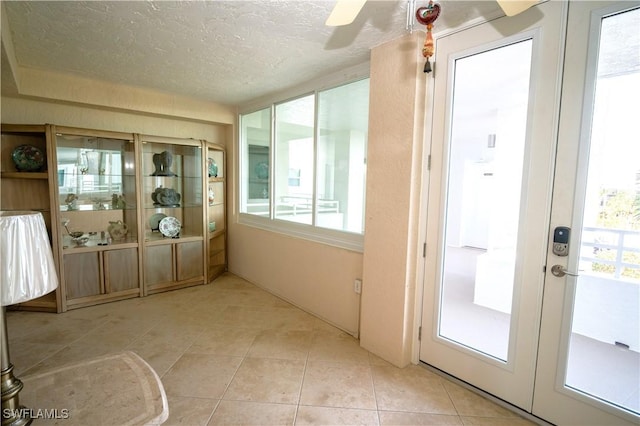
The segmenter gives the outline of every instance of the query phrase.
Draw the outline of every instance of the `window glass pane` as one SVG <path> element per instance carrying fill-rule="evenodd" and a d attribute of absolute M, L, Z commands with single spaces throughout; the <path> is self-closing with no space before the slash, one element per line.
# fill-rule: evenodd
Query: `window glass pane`
<path fill-rule="evenodd" d="M 441 287 L 440 336 L 477 351 L 507 362 L 514 286 L 518 285 L 515 274 L 521 200 L 526 198 L 526 193 L 521 193 L 524 160 L 532 46 L 531 39 L 459 59 L 455 63 L 454 86 L 446 204 L 446 230 Z"/>
<path fill-rule="evenodd" d="M 308 224 L 312 224 L 314 171 L 314 139 L 315 95 L 308 96 L 277 105 L 275 109 L 275 172 L 274 187 L 275 217 L 279 219 Z"/>
<path fill-rule="evenodd" d="M 367 142 L 369 91 L 369 80 L 366 79 L 319 93 L 318 108 L 317 195 L 317 207 L 316 226 L 358 233 L 362 233 L 364 224 L 365 182 L 365 162 Z"/>
<path fill-rule="evenodd" d="M 271 131 L 271 118 L 270 107 L 250 114 L 242 115 L 240 121 L 240 145 L 242 162 L 241 185 L 241 201 L 240 212 L 262 216 L 269 217 L 269 185 L 270 159 L 269 150 Z"/>
<path fill-rule="evenodd" d="M 598 57 L 593 110 L 590 132 L 589 153 L 579 264 L 579 275 L 576 279 L 569 353 L 567 361 L 566 385 L 583 393 L 636 414 L 640 413 L 640 153 L 637 125 L 637 119 L 640 106 L 640 7 L 602 19 L 598 50 Z"/>

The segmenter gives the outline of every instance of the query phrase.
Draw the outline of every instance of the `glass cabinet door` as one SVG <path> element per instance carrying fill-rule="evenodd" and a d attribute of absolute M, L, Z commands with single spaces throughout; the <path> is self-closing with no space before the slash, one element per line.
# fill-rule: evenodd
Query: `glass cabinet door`
<path fill-rule="evenodd" d="M 201 145 L 186 145 L 175 143 L 152 142 L 143 140 L 142 165 L 142 173 L 145 240 L 149 241 L 195 237 L 203 237 L 203 216 L 202 151 Z"/>
<path fill-rule="evenodd" d="M 142 157 L 142 186 L 141 201 L 143 209 L 142 219 L 144 223 L 144 269 L 145 295 L 176 288 L 205 283 L 205 208 L 207 201 L 207 191 L 203 176 L 205 161 L 203 157 L 203 145 L 201 141 L 147 136 L 141 136 Z"/>
<path fill-rule="evenodd" d="M 117 138 L 105 133 L 104 136 L 57 133 L 56 138 L 56 145 L 58 201 L 63 239 L 63 249 L 69 249 L 111 245 L 137 242 L 137 199 L 135 173 L 135 147 L 132 139 Z"/>

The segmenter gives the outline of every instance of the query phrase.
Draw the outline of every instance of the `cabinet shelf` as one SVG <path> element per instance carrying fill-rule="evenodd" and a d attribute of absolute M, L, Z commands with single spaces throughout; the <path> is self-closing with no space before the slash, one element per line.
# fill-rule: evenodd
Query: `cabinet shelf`
<path fill-rule="evenodd" d="M 215 231 L 209 232 L 209 239 L 213 239 L 223 235 L 225 234 L 225 230 L 223 229 L 219 230 L 217 230 Z"/>
<path fill-rule="evenodd" d="M 1 172 L 0 175 L 1 178 L 16 179 L 41 179 L 48 180 L 48 172 Z"/>
<path fill-rule="evenodd" d="M 76 246 L 73 242 L 68 243 L 65 241 L 63 248 L 63 253 L 74 253 L 87 252 L 104 251 L 116 249 L 133 248 L 137 248 L 139 244 L 135 240 L 112 242 L 111 244 L 107 244 L 105 238 L 105 245 L 99 245 L 101 244 L 99 240 L 91 240 L 83 246 Z"/>

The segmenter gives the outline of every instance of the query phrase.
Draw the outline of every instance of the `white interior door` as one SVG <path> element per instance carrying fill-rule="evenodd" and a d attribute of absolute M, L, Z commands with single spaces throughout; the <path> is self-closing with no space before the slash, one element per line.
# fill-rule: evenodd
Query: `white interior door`
<path fill-rule="evenodd" d="M 589 425 L 640 424 L 640 140 L 637 126 L 640 98 L 640 1 L 546 2 L 514 18 L 504 18 L 437 40 L 436 49 L 437 76 L 434 86 L 432 165 L 429 188 L 425 282 L 420 359 L 552 423 Z"/>
<path fill-rule="evenodd" d="M 565 2 L 547 2 L 512 18 L 501 18 L 437 40 L 436 49 L 431 164 L 429 188 L 425 282 L 420 359 L 425 362 L 491 393 L 527 411 L 531 411 L 546 253 L 556 134 L 566 6 Z"/>
<path fill-rule="evenodd" d="M 556 424 L 602 425 L 621 424 L 640 424 L 640 137 L 637 121 L 640 115 L 640 2 L 570 2 L 562 105 L 550 232 L 561 225 L 571 227 L 568 256 L 556 256 L 551 248 L 548 254 L 538 366 L 533 412 Z M 557 269 L 566 269 L 576 276 L 558 273 Z M 551 268 L 557 264 L 555 275 Z"/>

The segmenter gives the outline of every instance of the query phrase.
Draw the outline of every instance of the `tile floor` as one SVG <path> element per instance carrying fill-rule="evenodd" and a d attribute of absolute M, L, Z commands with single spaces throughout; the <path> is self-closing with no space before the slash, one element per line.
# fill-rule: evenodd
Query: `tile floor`
<path fill-rule="evenodd" d="M 231 274 L 225 274 L 211 284 L 55 314 L 9 311 L 7 315 L 12 360 L 17 377 L 25 376 L 69 363 L 123 350 L 132 350 L 146 360 L 160 376 L 168 396 L 170 413 L 167 425 L 222 425 L 226 424 L 301 425 L 313 424 L 342 425 L 525 425 L 533 423 L 420 366 L 412 365 L 401 370 L 361 348 L 358 340 Z"/>

